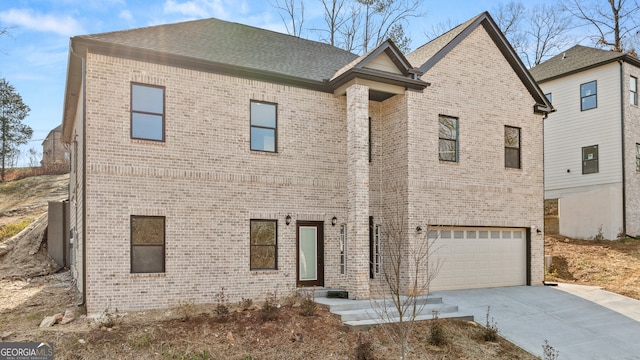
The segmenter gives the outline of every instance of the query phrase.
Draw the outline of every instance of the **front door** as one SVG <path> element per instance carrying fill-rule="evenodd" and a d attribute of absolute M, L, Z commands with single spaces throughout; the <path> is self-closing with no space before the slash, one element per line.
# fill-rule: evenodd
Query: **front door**
<path fill-rule="evenodd" d="M 324 253 L 323 222 L 297 222 L 297 286 L 324 286 Z"/>

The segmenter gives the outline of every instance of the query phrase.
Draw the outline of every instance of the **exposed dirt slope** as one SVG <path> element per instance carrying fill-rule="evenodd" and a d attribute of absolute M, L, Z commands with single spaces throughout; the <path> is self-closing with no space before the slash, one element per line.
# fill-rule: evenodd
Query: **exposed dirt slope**
<path fill-rule="evenodd" d="M 546 236 L 545 241 L 545 254 L 553 256 L 551 272 L 546 276 L 548 280 L 604 287 L 606 290 L 640 300 L 640 240 L 610 241 L 574 240 L 559 236 Z"/>
<path fill-rule="evenodd" d="M 8 181 L 4 183 L 0 183 L 0 227 L 10 223 L 14 223 L 26 218 L 33 218 L 47 211 L 47 207 L 48 201 L 59 201 L 68 198 L 68 194 L 69 174 L 61 175 L 45 175 L 28 177 L 20 180 Z"/>

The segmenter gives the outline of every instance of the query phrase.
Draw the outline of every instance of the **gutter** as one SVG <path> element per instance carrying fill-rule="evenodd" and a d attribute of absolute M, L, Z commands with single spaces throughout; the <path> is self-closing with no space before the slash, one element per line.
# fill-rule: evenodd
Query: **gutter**
<path fill-rule="evenodd" d="M 622 152 L 621 156 L 622 160 L 622 222 L 622 234 L 626 236 L 626 182 L 625 159 L 625 128 L 624 93 L 624 73 L 623 68 L 624 60 L 619 58 L 618 62 L 620 66 L 620 100 L 621 122 L 621 144 Z"/>
<path fill-rule="evenodd" d="M 83 231 L 82 252 L 83 256 L 82 261 L 83 276 L 82 277 L 83 284 L 82 289 L 82 306 L 86 305 L 87 293 L 87 246 L 87 230 L 86 232 L 87 224 L 86 190 L 87 186 L 86 165 L 87 147 L 86 142 L 86 80 L 85 72 L 86 62 L 85 58 L 82 58 L 82 100 L 83 104 L 82 115 L 82 127 L 83 131 L 82 136 L 82 146 L 83 150 L 82 163 L 82 189 L 82 199 L 83 213 L 82 211 L 83 222 L 82 233 Z"/>

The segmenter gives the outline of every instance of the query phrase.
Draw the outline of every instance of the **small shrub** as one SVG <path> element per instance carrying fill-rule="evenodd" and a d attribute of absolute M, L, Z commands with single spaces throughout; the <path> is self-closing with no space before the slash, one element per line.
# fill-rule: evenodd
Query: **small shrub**
<path fill-rule="evenodd" d="M 110 302 L 109 303 L 98 320 L 98 325 L 103 326 L 107 328 L 112 328 L 117 325 L 120 317 L 121 317 L 119 313 L 117 307 L 112 313 Z"/>
<path fill-rule="evenodd" d="M 486 322 L 485 327 L 483 331 L 483 337 L 485 341 L 488 341 L 493 342 L 497 341 L 498 335 L 498 329 L 497 324 L 494 320 L 492 316 L 490 319 L 490 306 L 487 307 L 486 318 Z"/>
<path fill-rule="evenodd" d="M 130 347 L 135 349 L 146 348 L 150 347 L 152 342 L 150 337 L 148 333 L 145 332 L 138 335 L 132 335 L 129 340 Z"/>
<path fill-rule="evenodd" d="M 317 304 L 314 300 L 314 294 L 313 290 L 304 290 L 301 295 L 301 299 L 300 304 L 301 312 L 300 312 L 302 316 L 315 316 L 317 308 Z"/>
<path fill-rule="evenodd" d="M 367 338 L 359 334 L 357 340 L 357 345 L 355 349 L 355 360 L 374 360 L 375 358 L 373 354 L 373 346 L 371 341 Z"/>
<path fill-rule="evenodd" d="M 544 340 L 545 344 L 542 346 L 543 350 L 544 360 L 555 360 L 559 358 L 559 351 L 554 348 L 549 344 L 548 340 Z"/>
<path fill-rule="evenodd" d="M 240 304 L 240 308 L 243 310 L 247 310 L 251 308 L 253 304 L 253 300 L 249 298 L 244 298 L 244 296 L 241 300 Z"/>
<path fill-rule="evenodd" d="M 593 240 L 600 241 L 605 240 L 603 233 L 603 227 L 601 224 L 598 228 L 597 234 L 593 237 Z"/>
<path fill-rule="evenodd" d="M 280 306 L 277 302 L 277 291 L 267 293 L 265 301 L 262 307 L 261 306 L 260 314 L 263 321 L 273 321 L 277 319 Z"/>
<path fill-rule="evenodd" d="M 219 322 L 227 322 L 230 315 L 230 312 L 228 304 L 228 296 L 224 292 L 224 287 L 222 287 L 220 292 L 215 294 L 216 303 L 217 303 L 215 310 L 216 317 Z"/>
<path fill-rule="evenodd" d="M 189 301 L 180 301 L 178 306 L 179 310 L 182 315 L 182 321 L 187 321 L 190 319 L 193 312 L 193 303 Z"/>
<path fill-rule="evenodd" d="M 254 360 L 254 358 L 250 355 L 247 355 L 243 356 L 242 360 Z"/>
<path fill-rule="evenodd" d="M 283 302 L 284 306 L 288 306 L 290 307 L 295 305 L 300 301 L 301 301 L 302 297 L 301 295 L 296 288 L 290 288 L 289 291 L 288 295 L 284 297 Z"/>
<path fill-rule="evenodd" d="M 440 346 L 446 344 L 446 335 L 440 319 L 438 317 L 438 311 L 433 311 L 433 318 L 430 324 L 430 331 L 428 340 L 430 344 L 436 346 Z"/>

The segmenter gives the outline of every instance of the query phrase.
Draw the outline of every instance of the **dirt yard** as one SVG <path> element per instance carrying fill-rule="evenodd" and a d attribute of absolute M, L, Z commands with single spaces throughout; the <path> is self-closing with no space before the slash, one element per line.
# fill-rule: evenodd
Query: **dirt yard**
<path fill-rule="evenodd" d="M 198 306 L 186 304 L 172 309 L 122 314 L 101 321 L 91 320 L 79 314 L 82 309 L 76 306 L 79 299 L 71 286 L 69 272 L 25 280 L 0 280 L 0 341 L 54 341 L 56 359 L 303 359 L 357 359 L 388 359 L 399 358 L 397 350 L 389 341 L 380 327 L 354 333 L 341 324 L 339 318 L 329 313 L 326 308 L 318 305 L 314 316 L 302 316 L 299 301 L 294 304 L 293 298 L 282 299 L 274 321 L 263 320 L 261 307 L 255 304 L 248 310 L 243 310 L 237 305 L 230 306 L 230 314 L 224 322 L 220 320 L 216 305 Z M 439 320 L 444 332 L 445 343 L 438 346 L 429 344 L 430 322 L 419 323 L 411 340 L 411 359 L 537 359 L 521 349 L 502 339 L 495 342 L 484 342 L 482 326 L 469 322 Z M 76 313 L 77 319 L 66 325 L 57 324 L 51 327 L 39 328 L 40 321 L 46 316 L 64 312 L 69 309 Z"/>
<path fill-rule="evenodd" d="M 545 241 L 545 254 L 553 256 L 551 271 L 546 275 L 547 280 L 596 286 L 600 286 L 609 291 L 640 300 L 640 240 L 631 239 L 614 241 L 573 240 L 560 236 L 546 236 Z"/>

